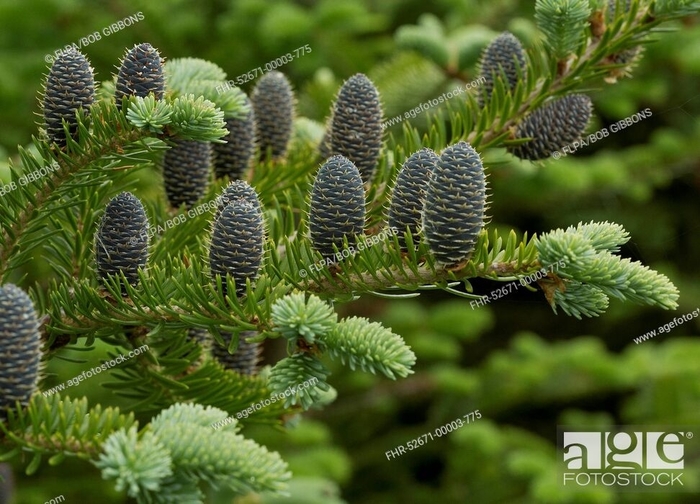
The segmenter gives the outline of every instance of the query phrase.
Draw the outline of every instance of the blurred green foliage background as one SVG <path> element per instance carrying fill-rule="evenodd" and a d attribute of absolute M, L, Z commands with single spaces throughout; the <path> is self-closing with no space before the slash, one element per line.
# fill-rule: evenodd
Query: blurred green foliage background
<path fill-rule="evenodd" d="M 414 300 L 389 301 L 366 298 L 339 308 L 346 314 L 362 314 L 381 321 L 405 338 L 419 356 L 415 376 L 394 382 L 328 364 L 339 399 L 323 411 L 313 411 L 285 434 L 262 426 L 246 432 L 284 455 L 296 475 L 290 500 L 248 496 L 235 502 L 335 503 L 513 502 L 668 503 L 698 502 L 700 463 L 698 453 L 686 456 L 687 494 L 615 494 L 603 488 L 589 493 L 568 494 L 557 482 L 557 425 L 700 426 L 700 319 L 695 319 L 649 342 L 636 345 L 632 340 L 700 306 L 700 24 L 694 17 L 676 25 L 679 31 L 656 35 L 632 77 L 613 85 L 597 82 L 588 91 L 596 104 L 592 132 L 649 107 L 653 116 L 560 160 L 534 164 L 515 159 L 499 149 L 483 153 L 491 190 L 491 226 L 533 233 L 593 220 L 620 222 L 633 236 L 622 254 L 667 274 L 680 290 L 679 310 L 673 313 L 614 302 L 603 317 L 581 321 L 552 313 L 542 294 L 522 289 L 485 307 L 472 310 L 467 301 L 429 292 Z M 84 48 L 100 80 L 109 80 L 126 48 L 147 40 L 167 58 L 198 57 L 218 63 L 232 79 L 308 43 L 313 51 L 282 67 L 296 87 L 299 115 L 323 124 L 335 92 L 344 79 L 357 72 L 367 72 L 381 91 L 388 119 L 475 77 L 479 52 L 495 34 L 508 28 L 530 48 L 537 38 L 531 1 L 419 0 L 271 0 L 174 0 L 168 1 L 0 0 L 0 153 L 3 159 L 15 155 L 17 144 L 27 145 L 36 130 L 46 55 L 141 11 L 145 19 Z M 43 502 L 62 494 L 68 502 L 126 502 L 89 465 L 69 460 L 57 468 L 45 467 L 30 479 L 17 475 L 17 504 Z M 388 460 L 384 453 L 478 408 L 484 418 L 399 458 Z M 87 395 L 92 402 L 121 404 L 99 385 L 99 376 L 69 391 L 69 395 Z M 70 362 L 54 362 L 44 386 L 48 388 L 75 375 Z M 484 294 L 501 285 L 477 279 L 475 291 Z M 230 495 L 211 495 L 211 503 L 233 502 Z M 428 114 L 421 114 L 412 123 L 425 129 Z M 6 166 L 0 163 L 0 180 L 6 177 Z M 105 347 L 89 358 L 105 357 Z M 400 126 L 390 131 L 399 140 Z"/>

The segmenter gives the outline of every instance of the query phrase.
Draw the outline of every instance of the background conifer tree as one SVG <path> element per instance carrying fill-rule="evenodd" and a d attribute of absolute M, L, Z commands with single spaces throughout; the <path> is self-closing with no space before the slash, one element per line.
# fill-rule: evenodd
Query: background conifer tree
<path fill-rule="evenodd" d="M 0 148 L 9 160 L 0 164 L 0 463 L 15 485 L 0 481 L 0 496 L 14 493 L 20 503 L 49 500 L 152 503 L 197 502 L 570 502 L 572 497 L 556 484 L 556 425 L 700 425 L 696 389 L 700 344 L 684 336 L 698 333 L 696 183 L 694 172 L 700 150 L 694 52 L 700 40 L 697 3 L 683 0 L 561 0 L 424 3 L 404 0 L 394 7 L 357 2 L 202 4 L 201 10 L 152 3 L 95 12 L 82 2 L 51 7 L 46 0 L 3 10 L 6 39 L 28 41 L 2 58 Z M 476 409 L 483 418 L 393 460 L 384 453 Z M 629 502 L 606 487 L 580 494 L 588 502 Z M 27 38 L 37 20 L 47 21 L 41 34 Z M 660 502 L 684 502 L 682 494 L 664 494 Z M 697 457 L 687 457 L 687 470 L 697 472 Z"/>

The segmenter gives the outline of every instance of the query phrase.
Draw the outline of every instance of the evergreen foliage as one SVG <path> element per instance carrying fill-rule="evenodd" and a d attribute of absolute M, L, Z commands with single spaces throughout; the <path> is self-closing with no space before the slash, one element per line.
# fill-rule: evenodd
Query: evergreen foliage
<path fill-rule="evenodd" d="M 588 0 L 537 0 L 535 4 L 535 15 L 539 28 L 544 34 L 547 47 L 553 56 L 560 60 L 577 51 L 586 35 L 586 23 L 591 14 L 591 9 Z"/>
<path fill-rule="evenodd" d="M 464 83 L 483 48 L 479 70 L 489 81 L 483 91 L 469 91 L 451 105 L 425 114 L 426 132 L 406 121 L 384 141 L 381 87 L 364 74 L 355 74 L 338 87 L 328 129 L 295 116 L 296 101 L 287 77 L 275 70 L 260 77 L 249 100 L 218 65 L 195 57 L 164 61 L 151 44 L 139 44 L 125 54 L 115 81 L 104 82 L 93 99 L 92 70 L 86 57 L 77 51 L 65 52 L 50 68 L 42 101 L 46 135 L 37 135 L 9 169 L 0 211 L 0 390 L 0 458 L 5 461 L 29 452 L 26 473 L 36 473 L 46 455 L 51 465 L 71 456 L 93 463 L 114 487 L 140 503 L 203 503 L 202 483 L 242 496 L 254 491 L 274 500 L 289 491 L 292 474 L 282 455 L 243 436 L 249 424 L 292 425 L 301 411 L 323 407 L 336 398 L 330 377 L 346 377 L 336 364 L 412 384 L 420 348 L 446 357 L 452 351 L 423 335 L 404 338 L 397 326 L 357 316 L 337 317 L 336 305 L 366 294 L 393 301 L 436 290 L 455 296 L 459 313 L 468 311 L 466 299 L 479 300 L 471 279 L 512 282 L 549 267 L 537 286 L 552 309 L 579 318 L 601 316 L 608 308 L 609 298 L 669 310 L 679 307 L 679 290 L 667 276 L 620 254 L 631 235 L 621 224 L 597 220 L 533 235 L 488 225 L 486 175 L 497 172 L 505 150 L 524 160 L 542 160 L 582 136 L 594 112 L 586 91 L 623 67 L 628 72 L 642 40 L 664 23 L 700 10 L 697 3 L 635 0 L 622 6 L 578 0 L 537 0 L 534 11 L 543 44 L 503 36 L 486 48 L 491 35 L 469 33 L 453 39 L 432 16 L 397 32 L 397 45 L 417 51 L 386 62 L 376 83 L 419 58 L 426 84 L 405 79 L 406 94 L 439 88 L 448 76 Z M 531 399 L 552 399 L 538 370 L 561 373 L 562 382 L 597 392 L 605 387 L 585 380 L 592 366 L 603 368 L 615 390 L 641 385 L 641 377 L 630 377 L 612 366 L 610 354 L 587 341 L 579 342 L 584 359 L 522 333 L 501 353 L 463 374 L 438 369 L 438 380 L 460 394 L 473 393 L 493 414 Z M 110 357 L 148 347 L 108 372 L 104 387 L 125 401 L 128 415 L 58 390 L 46 395 L 37 391 L 40 358 L 55 359 L 66 349 L 86 351 L 97 345 L 111 345 Z M 537 444 L 515 434 L 496 446 L 478 440 L 494 438 L 495 424 L 487 419 L 453 441 L 481 458 Z M 545 449 L 532 466 L 512 455 L 509 475 L 542 474 L 553 466 Z M 278 338 L 286 342 L 286 356 L 258 370 L 262 342 Z M 133 174 L 156 168 L 163 159 L 165 187 L 147 188 Z M 49 278 L 30 286 L 26 275 L 35 258 L 47 258 Z M 505 370 L 516 369 L 508 395 L 492 392 Z M 216 177 L 242 180 L 210 182 L 209 152 L 214 149 Z M 263 401 L 270 403 L 243 416 L 236 415 Z M 450 332 L 463 326 L 436 319 Z M 400 85 L 391 106 L 401 107 Z M 455 465 L 448 479 L 467 470 Z M 522 358 L 527 366 L 502 366 Z M 254 156 L 253 130 L 261 156 Z M 471 468 L 487 475 L 494 467 Z M 550 348 L 569 368 L 550 357 Z M 642 353 L 624 358 L 651 359 Z M 13 284 L 27 285 L 29 296 Z"/>

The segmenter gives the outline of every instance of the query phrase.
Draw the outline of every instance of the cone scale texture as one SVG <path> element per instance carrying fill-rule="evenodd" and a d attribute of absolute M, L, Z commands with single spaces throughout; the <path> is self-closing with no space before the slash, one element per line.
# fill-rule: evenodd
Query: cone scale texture
<path fill-rule="evenodd" d="M 251 99 L 254 110 L 256 130 L 256 140 L 260 150 L 260 158 L 265 160 L 269 148 L 271 154 L 271 158 L 277 160 L 286 157 L 288 144 L 291 137 L 294 114 L 295 99 L 291 85 L 285 75 L 280 72 L 272 71 L 262 76 L 253 91 Z"/>
<path fill-rule="evenodd" d="M 356 74 L 348 79 L 342 86 L 334 104 L 333 113 L 330 130 L 330 150 L 333 155 L 341 155 L 353 162 L 360 172 L 364 183 L 371 181 L 374 175 L 381 152 L 383 131 L 382 124 L 383 114 L 379 94 L 372 81 L 363 74 Z"/>
<path fill-rule="evenodd" d="M 187 339 L 194 341 L 200 345 L 204 345 L 208 344 L 210 338 L 208 330 L 200 328 L 189 328 L 187 332 Z"/>
<path fill-rule="evenodd" d="M 227 348 L 215 343 L 212 347 L 212 354 L 222 365 L 226 369 L 232 370 L 240 374 L 251 376 L 256 375 L 258 371 L 258 366 L 261 360 L 262 348 L 261 343 L 248 341 L 246 338 L 256 336 L 258 332 L 252 331 L 244 331 L 239 334 L 239 342 L 236 350 L 232 355 L 228 352 Z M 231 338 L 231 334 L 223 333 L 224 341 L 228 344 Z"/>
<path fill-rule="evenodd" d="M 365 222 L 365 200 L 363 182 L 357 167 L 345 157 L 336 155 L 332 157 L 322 165 L 317 174 L 312 188 L 309 215 L 309 224 L 311 240 L 314 248 L 325 257 L 332 257 L 335 253 L 333 245 L 340 251 L 343 247 L 343 239 L 350 241 L 356 236 L 363 233 Z"/>
<path fill-rule="evenodd" d="M 484 169 L 478 153 L 467 142 L 460 142 L 446 148 L 442 153 L 428 185 L 426 193 L 423 214 L 423 230 L 431 251 L 438 262 L 448 267 L 456 266 L 466 261 L 471 257 L 480 233 L 484 225 L 484 218 L 486 206 L 486 187 Z"/>
<path fill-rule="evenodd" d="M 95 242 L 97 270 L 101 279 L 105 279 L 112 275 L 117 275 L 122 272 L 130 285 L 134 286 L 138 284 L 138 270 L 145 267 L 148 259 L 148 221 L 142 202 L 129 192 L 123 192 L 111 200 L 107 206 L 96 234 Z"/>
<path fill-rule="evenodd" d="M 6 416 L 5 409 L 14 407 L 17 400 L 25 406 L 37 387 L 41 362 L 41 339 L 38 319 L 30 298 L 23 290 L 11 283 L 0 287 L 0 421 Z"/>
<path fill-rule="evenodd" d="M 212 280 L 221 275 L 225 294 L 233 292 L 232 286 L 228 286 L 225 279 L 228 273 L 235 282 L 236 296 L 245 295 L 246 279 L 253 281 L 258 277 L 263 258 L 264 244 L 264 228 L 262 216 L 258 207 L 244 200 L 240 199 L 232 202 L 226 206 L 214 223 L 210 246 L 209 259 Z"/>
<path fill-rule="evenodd" d="M 532 138 L 532 140 L 509 149 L 515 156 L 521 159 L 537 160 L 549 157 L 553 152 L 557 151 L 579 139 L 585 130 L 592 114 L 592 103 L 588 96 L 580 94 L 572 94 L 550 102 L 528 115 L 517 127 L 516 138 Z"/>
<path fill-rule="evenodd" d="M 157 49 L 146 43 L 136 45 L 126 53 L 121 63 L 117 78 L 115 94 L 116 103 L 123 108 L 123 98 L 132 96 L 145 97 L 152 93 L 156 99 L 162 99 L 164 93 L 165 81 L 163 70 L 163 62 Z"/>
<path fill-rule="evenodd" d="M 240 180 L 236 180 L 229 183 L 229 185 L 225 188 L 218 201 L 218 206 L 215 216 L 215 220 L 217 219 L 226 206 L 237 200 L 241 200 L 246 202 L 251 205 L 262 215 L 262 208 L 257 194 L 254 188 L 245 181 Z"/>
<path fill-rule="evenodd" d="M 389 209 L 388 224 L 390 228 L 395 228 L 398 232 L 398 239 L 402 249 L 407 250 L 404 235 L 407 226 L 416 244 L 419 239 L 417 235 L 420 229 L 427 182 L 439 160 L 438 156 L 430 149 L 425 148 L 411 155 L 404 163 L 399 173 L 395 184 Z"/>
<path fill-rule="evenodd" d="M 243 119 L 230 118 L 226 120 L 226 128 L 229 132 L 224 138 L 227 144 L 213 144 L 215 173 L 217 178 L 228 176 L 230 180 L 241 179 L 244 173 L 250 165 L 255 152 L 255 113 L 250 101 L 246 96 L 245 100 L 250 110 Z"/>
<path fill-rule="evenodd" d="M 491 97 L 497 77 L 501 76 L 508 90 L 513 90 L 519 81 L 518 71 L 525 79 L 526 73 L 526 63 L 525 52 L 519 40 L 509 32 L 503 32 L 488 45 L 483 54 L 480 64 L 480 75 L 485 79 L 480 88 L 479 99 L 479 104 L 482 105 Z"/>
<path fill-rule="evenodd" d="M 63 119 L 68 123 L 71 136 L 76 139 L 77 129 L 77 120 L 75 114 L 80 107 L 86 109 L 94 102 L 95 84 L 93 70 L 85 56 L 79 52 L 71 49 L 60 54 L 53 63 L 48 75 L 43 104 L 43 116 L 49 141 L 53 142 L 62 147 L 66 145 L 66 137 L 62 122 Z"/>
<path fill-rule="evenodd" d="M 172 207 L 177 208 L 184 204 L 188 208 L 192 207 L 195 203 L 205 195 L 209 182 L 212 150 L 209 142 L 189 140 L 174 140 L 174 146 L 165 152 L 163 159 L 163 177 L 167 198 Z"/>

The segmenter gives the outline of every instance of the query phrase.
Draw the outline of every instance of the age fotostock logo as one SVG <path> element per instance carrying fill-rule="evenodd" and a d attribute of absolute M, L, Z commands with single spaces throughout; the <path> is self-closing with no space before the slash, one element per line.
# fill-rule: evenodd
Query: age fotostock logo
<path fill-rule="evenodd" d="M 614 487 L 618 490 L 684 491 L 683 470 L 688 445 L 693 438 L 693 432 L 684 429 L 661 431 L 645 431 L 643 427 L 620 427 L 613 431 L 573 431 L 560 429 L 560 442 L 563 466 L 562 482 L 564 486 L 584 489 L 597 486 Z"/>

